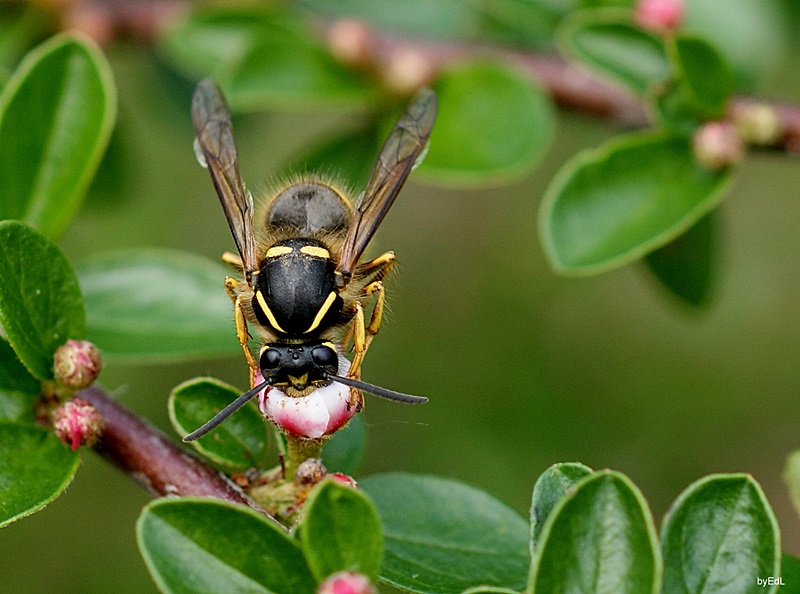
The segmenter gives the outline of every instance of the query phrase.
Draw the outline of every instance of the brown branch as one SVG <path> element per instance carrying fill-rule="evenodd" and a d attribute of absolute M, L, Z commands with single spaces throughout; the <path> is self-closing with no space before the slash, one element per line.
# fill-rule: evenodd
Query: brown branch
<path fill-rule="evenodd" d="M 156 496 L 209 496 L 245 505 L 265 515 L 270 516 L 224 474 L 212 468 L 188 452 L 177 446 L 163 434 L 114 400 L 99 387 L 93 386 L 80 392 L 79 396 L 92 404 L 104 419 L 105 427 L 101 439 L 94 447 L 97 452 L 128 475 L 147 491 Z"/>

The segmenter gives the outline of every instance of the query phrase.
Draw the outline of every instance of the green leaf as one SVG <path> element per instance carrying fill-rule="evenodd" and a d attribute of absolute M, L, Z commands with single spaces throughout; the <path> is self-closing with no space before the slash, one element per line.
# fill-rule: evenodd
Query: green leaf
<path fill-rule="evenodd" d="M 99 49 L 88 39 L 67 34 L 54 37 L 27 55 L 0 96 L 0 195 L 0 218 L 22 220 L 39 229 L 46 235 L 55 236 L 63 231 L 77 211 L 107 145 L 116 115 L 116 93 L 109 67 Z"/>
<path fill-rule="evenodd" d="M 430 140 L 430 150 L 419 170 L 420 175 L 450 184 L 473 186 L 492 183 L 526 174 L 545 153 L 553 134 L 554 112 L 549 98 L 527 78 L 507 66 L 490 62 L 467 62 L 442 72 L 435 85 L 439 104 L 438 115 Z"/>
<path fill-rule="evenodd" d="M 37 427 L 27 426 L 7 421 L 0 421 L 0 527 L 40 510 L 62 493 L 71 481 L 79 465 L 79 456 L 58 440 L 54 434 Z"/>
<path fill-rule="evenodd" d="M 732 72 L 722 56 L 715 48 L 702 38 L 681 34 L 674 37 L 672 49 L 678 73 L 679 86 L 687 103 L 705 118 L 717 118 L 724 115 L 729 100 L 735 88 L 735 80 Z"/>
<path fill-rule="evenodd" d="M 562 274 L 594 274 L 627 264 L 675 239 L 716 206 L 723 197 L 731 175 L 726 171 L 713 172 L 696 165 L 689 142 L 679 137 L 655 133 L 635 133 L 614 139 L 597 149 L 581 152 L 564 165 L 550 185 L 541 206 L 539 220 L 541 240 L 552 267 Z"/>
<path fill-rule="evenodd" d="M 476 586 L 473 588 L 468 588 L 460 594 L 518 594 L 517 590 L 511 590 L 507 588 L 498 588 L 494 586 Z"/>
<path fill-rule="evenodd" d="M 230 470 L 241 470 L 258 467 L 263 463 L 267 453 L 268 433 L 265 421 L 254 405 L 248 404 L 240 409 L 209 434 L 192 442 L 192 446 L 208 459 Z M 219 380 L 212 378 L 195 378 L 182 383 L 173 390 L 168 401 L 169 414 L 174 428 L 182 437 L 201 426 L 241 395 L 239 390 Z"/>
<path fill-rule="evenodd" d="M 267 108 L 301 110 L 326 108 L 345 109 L 360 109 L 375 99 L 376 89 L 367 79 L 337 63 L 324 46 L 316 40 L 315 34 L 299 24 L 286 21 L 280 33 L 260 38 L 241 59 L 237 66 L 225 75 L 220 74 L 220 82 L 233 111 L 247 111 Z"/>
<path fill-rule="evenodd" d="M 26 420 L 33 421 L 32 414 L 32 407 L 38 395 L 41 391 L 41 382 L 32 376 L 20 361 L 10 345 L 4 340 L 0 338 L 0 419 L 22 421 Z"/>
<path fill-rule="evenodd" d="M 341 485 L 332 480 L 325 480 L 315 488 L 309 498 L 300 532 L 300 537 L 306 557 L 312 572 L 319 582 L 337 571 L 353 571 L 366 575 L 373 583 L 378 578 L 383 552 L 383 543 L 380 520 L 373 504 L 365 495 L 355 488 Z"/>
<path fill-rule="evenodd" d="M 800 559 L 784 553 L 781 558 L 781 572 L 782 584 L 778 591 L 781 594 L 796 594 L 800 593 Z M 776 577 L 774 576 L 765 576 L 768 577 Z"/>
<path fill-rule="evenodd" d="M 9 341 L 19 358 L 32 375 L 40 379 L 53 379 L 52 361 L 55 350 L 69 339 L 82 339 L 87 333 L 83 300 L 75 274 L 68 260 L 55 244 L 35 230 L 18 221 L 1 221 L 0 226 L 0 320 Z"/>
<path fill-rule="evenodd" d="M 539 594 L 566 592 L 593 594 L 641 594 L 659 592 L 661 564 L 652 517 L 640 492 L 626 476 L 612 471 L 599 471 L 581 479 L 556 505 L 547 519 L 537 542 L 527 591 Z"/>
<path fill-rule="evenodd" d="M 670 67 L 666 49 L 661 38 L 634 25 L 630 20 L 630 12 L 611 9 L 580 10 L 564 21 L 558 32 L 558 42 L 563 53 L 638 93 L 642 94 L 652 87 L 666 81 L 670 73 Z"/>
<path fill-rule="evenodd" d="M 186 252 L 161 249 L 133 249 L 106 253 L 95 257 L 78 268 L 78 274 L 85 296 L 88 314 L 89 337 L 108 355 L 141 360 L 182 360 L 241 352 L 235 333 L 231 303 L 224 290 L 224 278 L 230 271 L 222 265 Z"/>
<path fill-rule="evenodd" d="M 480 4 L 480 14 L 483 20 L 483 27 L 493 39 L 518 46 L 530 46 L 551 45 L 555 30 L 562 19 L 573 9 L 572 0 L 566 2 L 559 0 L 496 0 Z"/>
<path fill-rule="evenodd" d="M 580 463 L 559 463 L 551 466 L 537 479 L 533 491 L 530 512 L 531 540 L 531 552 L 538 539 L 545 521 L 554 507 L 575 483 L 592 472 L 590 468 Z"/>
<path fill-rule="evenodd" d="M 665 516 L 661 534 L 661 542 L 664 558 L 664 593 L 737 592 L 770 592 L 757 584 L 757 578 L 780 575 L 780 537 L 776 519 L 758 483 L 749 474 L 710 475 L 693 483 L 679 496 Z"/>
<path fill-rule="evenodd" d="M 356 474 L 364 457 L 366 445 L 366 431 L 362 415 L 356 415 L 349 421 L 345 427 L 335 432 L 331 440 L 325 443 L 322 455 L 323 463 L 329 473 L 342 473 L 351 476 Z"/>
<path fill-rule="evenodd" d="M 719 216 L 712 210 L 680 236 L 668 244 L 646 255 L 644 260 L 648 268 L 663 286 L 684 302 L 693 306 L 700 306 L 706 303 L 711 291 L 718 262 Z"/>
<path fill-rule="evenodd" d="M 137 523 L 137 539 L 141 553 L 150 572 L 162 592 L 195 594 L 199 592 L 303 594 L 315 592 L 315 582 L 298 545 L 274 522 L 248 508 L 216 499 L 183 498 L 156 500 L 145 507 Z"/>
<path fill-rule="evenodd" d="M 376 504 L 383 526 L 385 551 L 381 579 L 399 588 L 415 592 L 437 594 L 459 593 L 466 588 L 480 584 L 520 590 L 524 588 L 529 562 L 527 521 L 516 512 L 484 492 L 454 481 L 434 477 L 396 473 L 371 477 L 360 481 L 360 485 Z"/>
<path fill-rule="evenodd" d="M 167 60 L 194 79 L 211 74 L 216 78 L 235 67 L 242 59 L 261 39 L 281 33 L 282 29 L 275 13 L 265 8 L 253 6 L 209 6 L 188 12 L 185 18 L 177 21 L 163 33 L 157 46 Z"/>
<path fill-rule="evenodd" d="M 783 479 L 788 488 L 790 499 L 796 512 L 800 515 L 800 450 L 796 450 L 789 455 L 786 462 L 783 473 Z"/>

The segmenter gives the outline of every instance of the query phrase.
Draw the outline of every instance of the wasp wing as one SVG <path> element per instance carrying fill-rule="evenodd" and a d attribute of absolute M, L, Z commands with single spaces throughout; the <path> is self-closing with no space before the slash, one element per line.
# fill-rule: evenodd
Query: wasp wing
<path fill-rule="evenodd" d="M 351 225 L 345 238 L 337 269 L 341 285 L 348 283 L 361 256 L 426 146 L 437 113 L 437 100 L 435 92 L 428 88 L 423 88 L 414 96 L 405 112 L 401 115 L 383 146 L 362 197 L 356 207 Z"/>
<path fill-rule="evenodd" d="M 195 149 L 200 163 L 208 168 L 242 261 L 243 271 L 248 281 L 252 272 L 257 268 L 255 239 L 253 233 L 253 201 L 240 176 L 238 158 L 233 136 L 230 112 L 220 90 L 211 79 L 204 79 L 196 87 L 192 101 L 192 118 L 196 133 Z"/>

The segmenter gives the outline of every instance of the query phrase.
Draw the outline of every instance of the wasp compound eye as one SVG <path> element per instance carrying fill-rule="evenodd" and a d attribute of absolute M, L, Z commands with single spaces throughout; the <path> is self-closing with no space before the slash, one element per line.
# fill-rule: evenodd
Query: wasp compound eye
<path fill-rule="evenodd" d="M 320 366 L 337 366 L 338 362 L 338 358 L 335 350 L 327 346 L 316 346 L 311 352 L 314 363 Z"/>
<path fill-rule="evenodd" d="M 263 369 L 274 369 L 280 366 L 281 354 L 277 349 L 271 348 L 267 348 L 262 353 L 260 359 L 260 367 Z"/>

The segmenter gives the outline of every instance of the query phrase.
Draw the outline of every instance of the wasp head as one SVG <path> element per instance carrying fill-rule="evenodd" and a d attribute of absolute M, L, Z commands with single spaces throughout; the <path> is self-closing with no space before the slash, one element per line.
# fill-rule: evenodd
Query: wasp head
<path fill-rule="evenodd" d="M 334 345 L 328 342 L 307 344 L 271 344 L 264 347 L 261 352 L 259 364 L 264 379 L 269 381 L 270 385 L 288 389 L 291 395 L 303 396 L 320 386 L 330 384 L 329 376 L 338 374 L 339 358 Z"/>

